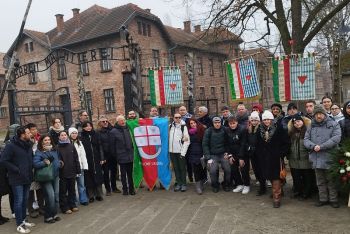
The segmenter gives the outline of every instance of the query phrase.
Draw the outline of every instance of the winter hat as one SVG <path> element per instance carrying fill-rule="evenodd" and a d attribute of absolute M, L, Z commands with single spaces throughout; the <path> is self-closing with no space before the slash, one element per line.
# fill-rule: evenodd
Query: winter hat
<path fill-rule="evenodd" d="M 273 114 L 269 111 L 267 110 L 266 109 L 262 115 L 262 120 L 270 119 L 273 120 L 274 118 Z"/>
<path fill-rule="evenodd" d="M 322 105 L 316 105 L 314 109 L 313 115 L 314 113 L 314 115 L 318 113 L 321 113 L 327 116 L 327 112 L 326 111 Z"/>
<path fill-rule="evenodd" d="M 288 111 L 292 109 L 298 109 L 295 103 L 289 103 L 287 108 L 287 112 Z"/>
<path fill-rule="evenodd" d="M 298 120 L 300 120 L 304 122 L 304 121 L 301 115 L 297 114 L 298 115 L 293 116 L 293 118 L 291 119 L 293 123 Z"/>
<path fill-rule="evenodd" d="M 69 136 L 74 132 L 78 133 L 78 130 L 74 127 L 70 127 L 68 131 L 68 134 Z"/>
<path fill-rule="evenodd" d="M 275 103 L 271 105 L 270 109 L 274 108 L 272 107 L 278 107 L 282 112 L 282 105 L 278 103 Z"/>
<path fill-rule="evenodd" d="M 250 116 L 249 119 L 252 120 L 256 120 L 260 121 L 260 117 L 258 112 L 257 111 L 253 111 Z"/>
<path fill-rule="evenodd" d="M 215 117 L 214 117 L 212 121 L 215 122 L 221 122 L 221 118 L 217 116 Z"/>
<path fill-rule="evenodd" d="M 259 104 L 254 104 L 252 107 L 252 109 L 258 109 L 260 113 L 264 110 L 263 109 L 262 105 L 258 103 Z"/>

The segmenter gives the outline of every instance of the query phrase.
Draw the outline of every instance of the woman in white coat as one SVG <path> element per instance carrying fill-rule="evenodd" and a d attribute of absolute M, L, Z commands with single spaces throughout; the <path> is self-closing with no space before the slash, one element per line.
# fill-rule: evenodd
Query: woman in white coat
<path fill-rule="evenodd" d="M 185 192 L 187 188 L 186 187 L 186 161 L 185 157 L 187 152 L 187 150 L 190 144 L 190 140 L 187 128 L 185 122 L 181 120 L 181 116 L 178 112 L 174 116 L 174 122 L 170 125 L 169 140 L 169 148 L 170 156 L 173 166 L 175 174 L 176 179 L 175 180 L 175 184 L 174 191 L 176 192 L 181 190 L 181 192 Z"/>
<path fill-rule="evenodd" d="M 74 145 L 77 151 L 79 157 L 80 167 L 82 171 L 80 176 L 76 178 L 77 185 L 78 189 L 79 199 L 80 204 L 84 205 L 88 205 L 89 200 L 87 196 L 86 189 L 84 182 L 84 170 L 88 170 L 88 165 L 86 157 L 86 153 L 83 145 L 79 139 L 78 135 L 78 131 L 76 128 L 72 127 L 68 129 L 69 135 L 69 136 L 73 145 Z"/>

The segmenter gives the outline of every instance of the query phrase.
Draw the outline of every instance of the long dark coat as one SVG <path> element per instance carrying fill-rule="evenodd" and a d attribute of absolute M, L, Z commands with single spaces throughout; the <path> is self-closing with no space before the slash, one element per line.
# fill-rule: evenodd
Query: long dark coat
<path fill-rule="evenodd" d="M 3 166 L 0 162 L 0 196 L 2 196 L 8 194 L 10 191 L 10 189 L 8 181 L 7 171 L 5 167 L 6 166 Z"/>
<path fill-rule="evenodd" d="M 83 130 L 81 134 L 81 141 L 83 145 L 86 152 L 86 156 L 88 164 L 89 170 L 85 171 L 84 176 L 85 183 L 86 187 L 97 187 L 95 186 L 100 185 L 103 183 L 103 179 L 102 168 L 100 163 L 103 159 L 103 154 L 98 136 L 94 130 L 90 132 L 85 131 Z"/>
<path fill-rule="evenodd" d="M 287 131 L 284 131 L 281 125 L 277 125 L 275 131 L 270 140 L 266 142 L 263 138 L 261 134 L 261 128 L 263 128 L 263 124 L 260 124 L 257 134 L 256 154 L 258 158 L 259 164 L 264 175 L 266 179 L 271 180 L 276 180 L 280 178 L 280 161 L 286 156 L 289 151 L 290 147 L 290 143 Z"/>

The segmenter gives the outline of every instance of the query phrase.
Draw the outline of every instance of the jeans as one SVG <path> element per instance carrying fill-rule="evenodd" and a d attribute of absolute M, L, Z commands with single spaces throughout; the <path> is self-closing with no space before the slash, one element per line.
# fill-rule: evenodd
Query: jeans
<path fill-rule="evenodd" d="M 46 219 L 55 217 L 57 214 L 57 209 L 59 205 L 59 177 L 57 177 L 52 181 L 41 183 L 40 183 L 42 190 L 44 194 L 45 206 L 45 211 L 44 218 Z"/>
<path fill-rule="evenodd" d="M 26 217 L 26 211 L 28 198 L 29 194 L 30 184 L 25 184 L 27 185 L 11 185 L 14 196 L 14 208 L 16 219 L 16 225 L 18 226 L 22 224 Z"/>
<path fill-rule="evenodd" d="M 77 186 L 79 197 L 79 199 L 76 199 L 81 203 L 87 203 L 88 201 L 87 193 L 84 181 L 84 172 L 82 169 L 81 176 L 77 177 L 76 180 Z"/>
<path fill-rule="evenodd" d="M 240 168 L 239 165 L 239 159 L 236 159 L 231 167 L 231 179 L 233 179 L 237 187 L 239 185 L 250 186 L 250 174 L 249 176 L 250 164 L 249 159 L 245 159 L 244 161 L 245 163 L 244 167 Z"/>
<path fill-rule="evenodd" d="M 186 158 L 181 156 L 180 153 L 170 153 L 170 157 L 172 162 L 175 174 L 175 185 L 181 185 L 179 186 L 186 185 L 186 167 L 187 161 L 186 163 Z"/>
<path fill-rule="evenodd" d="M 116 191 L 117 189 L 116 183 L 118 170 L 118 165 L 115 157 L 112 156 L 108 157 L 108 158 L 106 163 L 102 165 L 102 167 L 104 178 L 104 183 L 106 191 L 107 192 Z"/>
<path fill-rule="evenodd" d="M 231 174 L 231 167 L 228 160 L 224 159 L 223 154 L 221 155 L 212 155 L 211 158 L 213 161 L 209 167 L 210 176 L 211 180 L 211 186 L 214 188 L 219 188 L 219 163 L 224 172 L 224 186 L 228 186 L 230 182 Z"/>
<path fill-rule="evenodd" d="M 60 207 L 63 213 L 67 212 L 66 211 L 76 207 L 75 200 L 76 195 L 75 186 L 75 178 L 60 178 L 59 187 L 59 199 Z"/>

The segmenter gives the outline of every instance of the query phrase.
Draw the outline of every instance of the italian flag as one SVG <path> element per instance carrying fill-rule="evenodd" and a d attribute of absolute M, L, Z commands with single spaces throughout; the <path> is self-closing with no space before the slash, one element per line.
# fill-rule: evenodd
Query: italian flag
<path fill-rule="evenodd" d="M 150 86 L 151 106 L 179 105 L 183 103 L 183 96 L 182 83 L 181 72 L 178 67 L 171 67 L 167 68 L 161 68 L 157 70 L 150 69 L 148 74 Z"/>
<path fill-rule="evenodd" d="M 229 81 L 229 86 L 232 100 L 250 98 L 258 96 L 260 93 L 260 88 L 259 81 L 257 75 L 255 63 L 254 59 L 250 57 L 246 60 L 242 59 L 238 61 L 235 61 L 231 63 L 227 63 L 226 67 L 228 75 Z"/>
<path fill-rule="evenodd" d="M 168 118 L 157 118 L 151 119 L 147 118 L 145 119 L 127 120 L 127 125 L 132 135 L 134 148 L 134 155 L 133 178 L 135 186 L 138 188 L 143 178 L 148 186 L 152 191 L 157 180 L 167 189 L 169 189 L 171 180 L 170 162 L 168 156 Z"/>
<path fill-rule="evenodd" d="M 290 61 L 289 57 L 286 57 L 281 60 L 273 58 L 272 62 L 273 74 L 273 91 L 276 103 L 277 102 L 291 101 L 290 82 Z"/>

